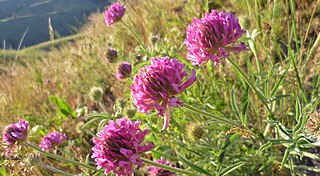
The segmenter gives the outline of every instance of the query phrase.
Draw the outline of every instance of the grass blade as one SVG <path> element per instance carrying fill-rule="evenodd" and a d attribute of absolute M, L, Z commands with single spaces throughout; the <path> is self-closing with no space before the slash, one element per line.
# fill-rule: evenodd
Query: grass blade
<path fill-rule="evenodd" d="M 182 161 L 182 162 L 186 164 L 191 168 L 196 171 L 203 174 L 211 176 L 212 174 L 198 166 L 194 164 L 190 161 L 185 158 L 179 153 L 177 151 L 177 153 L 179 157 Z"/>
<path fill-rule="evenodd" d="M 220 175 L 223 176 L 227 175 L 228 174 L 240 167 L 244 165 L 246 163 L 244 162 L 238 162 L 238 163 L 228 166 L 228 167 L 221 171 Z"/>

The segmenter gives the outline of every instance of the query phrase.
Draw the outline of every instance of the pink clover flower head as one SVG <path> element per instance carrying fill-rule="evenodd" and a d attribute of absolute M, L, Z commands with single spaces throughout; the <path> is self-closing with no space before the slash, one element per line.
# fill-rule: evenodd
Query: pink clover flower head
<path fill-rule="evenodd" d="M 92 158 L 95 158 L 97 165 L 97 169 L 105 168 L 105 175 L 112 171 L 118 175 L 129 175 L 134 172 L 133 167 L 135 165 L 141 165 L 140 155 L 150 150 L 154 147 L 154 143 L 144 144 L 143 145 L 145 136 L 149 133 L 149 130 L 147 129 L 143 131 L 139 128 L 140 124 L 140 121 L 133 122 L 126 118 L 121 118 L 114 121 L 109 121 L 107 125 L 103 127 L 101 131 L 97 133 L 97 137 L 93 139 L 94 146 L 92 149 L 93 153 Z"/>
<path fill-rule="evenodd" d="M 65 133 L 53 132 L 48 134 L 43 137 L 39 146 L 42 150 L 49 150 L 55 147 L 55 146 L 59 146 L 65 141 L 67 137 Z"/>
<path fill-rule="evenodd" d="M 118 80 L 120 80 L 130 77 L 132 71 L 132 67 L 130 63 L 128 62 L 123 62 L 118 66 L 116 76 Z"/>
<path fill-rule="evenodd" d="M 222 12 L 219 13 L 213 9 L 210 14 L 206 13 L 204 18 L 198 19 L 194 18 L 192 23 L 188 26 L 187 31 L 187 37 L 183 43 L 188 47 L 189 53 L 188 51 L 187 57 L 193 65 L 200 65 L 205 62 L 209 60 L 213 61 L 215 65 L 219 64 L 221 59 L 228 57 L 230 52 L 238 53 L 242 50 L 246 50 L 247 49 L 243 42 L 239 43 L 237 41 L 245 31 L 241 27 L 238 21 L 233 14 Z"/>
<path fill-rule="evenodd" d="M 3 132 L 3 138 L 4 149 L 6 149 L 6 155 L 10 154 L 11 149 L 15 147 L 13 146 L 17 143 L 19 143 L 25 141 L 27 138 L 29 126 L 29 122 L 24 120 L 20 120 L 19 122 L 11 124 L 5 127 L 5 128 Z"/>
<path fill-rule="evenodd" d="M 310 117 L 306 125 L 306 126 L 308 132 L 313 134 L 318 135 L 320 134 L 320 111 L 316 111 L 314 114 L 310 114 Z"/>
<path fill-rule="evenodd" d="M 115 3 L 111 5 L 105 12 L 105 21 L 107 26 L 111 26 L 112 24 L 117 22 L 121 20 L 125 12 L 126 8 L 125 6 L 119 3 Z"/>
<path fill-rule="evenodd" d="M 149 166 L 149 168 L 148 175 L 151 176 L 174 176 L 175 174 L 175 173 L 155 166 Z M 165 161 L 165 158 L 163 157 L 162 156 L 160 160 L 155 160 L 155 162 L 166 165 L 171 166 L 170 161 Z"/>
<path fill-rule="evenodd" d="M 140 70 L 141 73 L 134 78 L 134 83 L 131 87 L 133 98 L 133 103 L 138 107 L 138 111 L 142 113 L 146 113 L 151 110 L 155 109 L 159 111 L 159 116 L 165 116 L 163 130 L 167 128 L 170 120 L 170 107 L 182 106 L 184 104 L 175 96 L 182 92 L 188 87 L 192 85 L 196 80 L 196 73 L 194 69 L 193 69 L 189 78 L 185 80 L 184 78 L 188 76 L 187 72 L 185 69 L 185 65 L 177 60 L 173 59 L 169 59 L 169 57 L 165 57 L 161 58 L 151 58 L 151 65 L 146 66 L 146 68 Z"/>

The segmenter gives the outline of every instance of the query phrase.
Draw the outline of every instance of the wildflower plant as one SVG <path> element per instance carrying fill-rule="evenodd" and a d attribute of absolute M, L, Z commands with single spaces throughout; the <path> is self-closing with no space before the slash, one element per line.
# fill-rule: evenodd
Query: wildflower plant
<path fill-rule="evenodd" d="M 118 52 L 117 50 L 112 48 L 108 48 L 106 52 L 105 51 L 105 56 L 108 62 L 111 63 L 116 63 L 118 58 Z"/>
<path fill-rule="evenodd" d="M 66 134 L 57 132 L 53 132 L 51 133 L 50 133 L 44 136 L 41 141 L 40 145 L 39 145 L 42 150 L 49 150 L 59 146 L 65 141 L 67 137 Z"/>
<path fill-rule="evenodd" d="M 313 27 L 308 26 L 304 39 L 300 38 L 297 32 L 305 30 L 297 27 L 296 15 L 296 7 L 305 9 L 293 1 L 273 2 L 270 15 L 259 14 L 260 10 L 265 11 L 269 10 L 263 2 L 252 4 L 248 1 L 227 1 L 227 3 L 243 5 L 248 9 L 248 13 L 242 22 L 247 31 L 247 37 L 242 38 L 245 31 L 240 25 L 236 15 L 229 12 L 229 4 L 223 9 L 227 12 L 212 10 L 214 2 L 205 1 L 201 3 L 190 1 L 185 1 L 172 8 L 167 1 L 162 2 L 171 9 L 168 16 L 164 15 L 160 18 L 152 13 L 163 4 L 140 0 L 144 8 L 136 8 L 128 1 L 111 5 L 105 12 L 105 23 L 109 30 L 114 23 L 121 23 L 130 31 L 140 46 L 133 42 L 128 46 L 113 38 L 116 49 L 108 49 L 106 56 L 111 66 L 119 60 L 117 50 L 122 51 L 129 56 L 139 53 L 139 61 L 119 62 L 115 73 L 110 73 L 120 79 L 134 77 L 130 86 L 121 81 L 114 83 L 125 86 L 118 104 L 108 113 L 105 101 L 112 94 L 113 86 L 107 91 L 105 87 L 93 87 L 88 96 L 103 109 L 103 113 L 98 109 L 89 107 L 90 114 L 69 119 L 68 116 L 59 117 L 57 123 L 79 121 L 83 124 L 77 133 L 83 135 L 76 139 L 72 139 L 73 147 L 78 148 L 84 143 L 87 154 L 86 159 L 77 159 L 75 155 L 61 151 L 53 153 L 50 149 L 60 145 L 66 140 L 66 134 L 56 132 L 47 134 L 39 144 L 35 145 L 28 141 L 29 122 L 22 120 L 5 128 L 3 135 L 3 144 L 8 153 L 17 145 L 34 149 L 38 154 L 85 169 L 71 170 L 67 172 L 55 166 L 46 165 L 37 159 L 36 163 L 47 170 L 63 175 L 83 174 L 88 175 L 186 175 L 190 176 L 203 175 L 301 175 L 305 174 L 316 175 L 320 172 L 318 168 L 320 159 L 317 153 L 319 145 L 319 112 L 313 111 L 319 107 L 319 75 L 317 71 L 319 64 L 315 61 L 312 69 L 316 70 L 311 84 L 307 83 L 303 70 L 307 67 L 320 40 L 320 37 L 308 38 L 309 30 Z M 273 23 L 280 19 L 275 15 L 286 13 L 289 20 L 283 19 L 289 27 L 284 35 L 277 36 L 273 28 L 278 26 L 264 24 L 269 28 L 266 34 L 263 30 L 263 21 L 271 18 Z M 59 99 L 55 99 L 60 111 L 71 111 L 71 107 Z M 149 12 L 148 18 L 132 18 L 134 13 Z M 187 31 L 185 41 L 169 41 L 176 37 L 179 38 L 187 27 Z M 162 128 L 158 126 L 159 121 L 151 111 L 155 111 L 157 116 L 165 116 Z M 150 18 L 157 24 L 153 26 L 146 22 Z M 304 46 L 306 41 L 314 41 L 313 45 Z M 32 131 L 36 137 L 38 132 L 36 126 Z M 151 36 L 150 41 L 145 44 L 146 36 Z M 161 158 L 160 160 L 149 161 L 149 158 Z M 275 9 L 289 7 L 282 12 Z M 225 59 L 227 64 L 217 65 Z M 193 21 L 187 26 L 188 21 L 193 17 Z M 69 140 L 77 135 L 68 135 Z M 123 112 L 129 117 L 124 119 Z M 73 133 L 74 129 L 65 129 Z M 287 39 L 288 43 L 282 44 Z M 185 44 L 187 51 L 183 49 Z"/>
<path fill-rule="evenodd" d="M 112 171 L 118 175 L 131 175 L 134 171 L 133 165 L 141 165 L 140 155 L 153 148 L 155 144 L 151 143 L 143 145 L 145 135 L 149 133 L 149 130 L 140 130 L 140 121 L 133 122 L 126 118 L 121 118 L 114 121 L 109 121 L 107 125 L 97 134 L 97 137 L 93 139 L 94 146 L 92 149 L 93 153 L 92 157 L 94 158 L 97 163 L 97 169 L 105 168 L 105 175 Z"/>
<path fill-rule="evenodd" d="M 110 26 L 115 23 L 121 20 L 126 10 L 126 7 L 123 5 L 119 3 L 115 3 L 111 5 L 105 12 L 105 21 L 107 26 Z"/>
<path fill-rule="evenodd" d="M 187 37 L 184 42 L 187 46 L 189 51 L 187 57 L 193 65 L 200 65 L 210 60 L 216 65 L 219 64 L 221 59 L 228 57 L 230 52 L 239 52 L 246 49 L 245 43 L 237 41 L 245 31 L 240 26 L 237 18 L 232 14 L 221 12 L 218 13 L 216 10 L 212 10 L 211 13 L 206 13 L 204 18 L 198 19 L 194 18 L 192 24 L 189 25 L 187 31 Z"/>
<path fill-rule="evenodd" d="M 184 105 L 177 96 L 196 81 L 196 71 L 194 70 L 191 71 L 190 77 L 185 80 L 183 79 L 187 76 L 187 72 L 185 69 L 185 65 L 177 60 L 166 57 L 161 58 L 152 58 L 151 60 L 152 64 L 143 69 L 140 70 L 141 73 L 134 78 L 134 83 L 131 87 L 133 99 L 133 103 L 138 107 L 138 111 L 144 113 L 156 109 L 158 112 L 159 116 L 165 116 L 165 120 L 163 130 L 167 128 L 169 124 L 170 118 L 170 107 L 176 107 Z"/>
<path fill-rule="evenodd" d="M 20 120 L 19 122 L 11 124 L 5 127 L 3 134 L 2 141 L 3 139 L 3 146 L 6 151 L 7 156 L 9 153 L 10 155 L 10 151 L 15 148 L 15 145 L 18 145 L 24 142 L 27 138 L 29 130 L 29 122 L 24 120 Z"/>
<path fill-rule="evenodd" d="M 118 65 L 117 70 L 116 76 L 118 80 L 123 80 L 121 79 L 129 78 L 131 74 L 132 70 L 132 67 L 130 63 L 128 62 L 122 62 L 122 63 Z"/>

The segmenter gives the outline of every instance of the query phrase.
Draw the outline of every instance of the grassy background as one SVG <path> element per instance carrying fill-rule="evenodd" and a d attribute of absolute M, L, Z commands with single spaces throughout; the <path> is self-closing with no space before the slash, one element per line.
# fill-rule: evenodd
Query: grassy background
<path fill-rule="evenodd" d="M 155 112 L 147 115 L 137 113 L 130 118 L 140 120 L 152 131 L 147 140 L 154 142 L 157 147 L 147 157 L 157 158 L 165 156 L 178 165 L 187 168 L 192 168 L 183 158 L 213 174 L 226 173 L 234 165 L 233 175 L 269 175 L 316 174 L 308 169 L 298 168 L 303 165 L 313 168 L 318 166 L 317 162 L 311 158 L 300 160 L 297 155 L 290 156 L 289 162 L 281 167 L 281 162 L 287 145 L 274 145 L 258 153 L 258 149 L 270 138 L 282 138 L 274 128 L 266 129 L 267 119 L 279 122 L 288 128 L 296 126 L 297 104 L 301 103 L 304 120 L 306 123 L 308 113 L 313 112 L 320 107 L 319 24 L 319 2 L 317 7 L 313 1 L 261 1 L 257 0 L 237 1 L 188 1 L 154 0 L 148 1 L 138 0 L 125 2 L 127 9 L 123 21 L 131 26 L 140 36 L 154 57 L 167 56 L 178 59 L 191 67 L 186 58 L 187 48 L 183 45 L 187 26 L 194 17 L 199 18 L 211 9 L 233 13 L 238 17 L 248 34 L 241 39 L 248 44 L 250 50 L 230 57 L 243 71 L 268 100 L 273 115 L 269 114 L 257 95 L 253 93 L 246 83 L 225 60 L 215 68 L 211 62 L 197 68 L 197 83 L 181 95 L 181 99 L 187 103 L 212 113 L 242 123 L 240 127 L 232 129 L 209 118 L 200 116 L 182 108 L 173 108 L 172 120 L 168 131 L 160 132 L 163 118 L 157 118 Z M 114 73 L 116 65 L 106 62 L 105 52 L 108 47 L 118 48 L 120 55 L 120 60 L 130 61 L 134 66 L 134 74 L 138 73 L 137 69 L 148 62 L 137 42 L 125 27 L 120 22 L 107 29 L 101 12 L 91 16 L 89 21 L 80 32 L 82 37 L 69 43 L 63 43 L 57 47 L 49 47 L 49 51 L 33 49 L 17 52 L 0 50 L 2 58 L 7 58 L 1 65 L 0 104 L 1 128 L 22 118 L 29 120 L 32 127 L 29 140 L 37 143 L 45 133 L 57 130 L 67 133 L 68 141 L 62 148 L 73 153 L 83 162 L 91 147 L 91 137 L 108 121 L 99 119 L 88 124 L 88 120 L 82 115 L 76 118 L 71 115 L 76 108 L 87 107 L 89 112 L 102 111 L 95 103 L 88 99 L 89 88 L 93 86 L 103 86 L 105 93 L 104 101 L 111 115 L 106 119 L 114 119 L 123 115 L 128 116 L 128 110 L 136 110 L 131 103 L 129 82 L 116 80 Z M 69 114 L 62 114 L 58 107 L 50 100 L 50 96 L 61 98 L 73 109 Z M 190 139 L 191 125 L 202 124 L 206 135 L 199 140 Z M 50 160 L 51 164 L 72 173 L 77 173 L 77 166 L 61 165 Z M 36 171 L 43 174 L 51 174 L 46 170 L 36 167 Z M 11 172 L 17 173 L 22 170 L 10 170 L 14 167 L 8 167 Z M 136 174 L 143 174 L 146 168 L 142 168 Z M 288 169 L 290 164 L 295 163 L 295 169 Z M 306 152 L 317 153 L 317 148 Z M 229 136 L 235 132 L 239 135 Z"/>

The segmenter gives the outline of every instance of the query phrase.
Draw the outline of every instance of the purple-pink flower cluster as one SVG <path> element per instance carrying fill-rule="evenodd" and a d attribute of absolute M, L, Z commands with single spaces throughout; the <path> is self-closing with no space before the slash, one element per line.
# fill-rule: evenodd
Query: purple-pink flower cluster
<path fill-rule="evenodd" d="M 319 136 L 320 132 L 320 111 L 316 111 L 314 114 L 310 114 L 310 117 L 306 125 L 306 128 L 308 132 L 313 134 L 317 136 Z"/>
<path fill-rule="evenodd" d="M 65 141 L 67 137 L 65 133 L 53 132 L 48 134 L 43 137 L 39 146 L 42 150 L 49 150 L 55 147 L 55 146 L 59 146 Z"/>
<path fill-rule="evenodd" d="M 132 69 L 132 67 L 130 63 L 128 62 L 123 62 L 119 65 L 118 66 L 116 76 L 118 80 L 120 80 L 130 77 Z"/>
<path fill-rule="evenodd" d="M 147 129 L 143 131 L 139 128 L 140 124 L 140 121 L 133 122 L 126 118 L 116 119 L 116 122 L 110 120 L 108 123 L 101 131 L 97 133 L 97 137 L 93 139 L 94 146 L 92 149 L 93 153 L 92 158 L 95 158 L 97 165 L 97 169 L 105 168 L 105 175 L 112 171 L 118 175 L 129 175 L 134 172 L 133 167 L 135 165 L 141 165 L 140 154 L 152 149 L 154 146 L 153 142 L 146 145 L 143 144 L 145 135 L 149 133 Z"/>
<path fill-rule="evenodd" d="M 246 46 L 242 43 L 237 42 L 237 41 L 245 31 L 241 29 L 238 21 L 233 14 L 222 12 L 219 13 L 213 9 L 210 14 L 206 13 L 204 18 L 198 19 L 194 18 L 192 24 L 189 25 L 187 29 L 187 37 L 184 42 L 187 46 L 189 51 L 186 57 L 191 61 L 193 65 L 200 65 L 205 62 L 209 60 L 213 61 L 215 65 L 219 64 L 220 60 L 228 56 L 230 52 L 239 52 L 246 49 Z"/>
<path fill-rule="evenodd" d="M 189 75 L 185 69 L 185 65 L 177 60 L 173 59 L 169 59 L 169 57 L 164 57 L 162 58 L 152 58 L 151 60 L 152 64 L 145 67 L 147 68 L 139 70 L 141 73 L 134 78 L 134 83 L 131 87 L 133 98 L 133 103 L 138 107 L 138 111 L 144 113 L 154 109 L 158 110 L 160 116 L 168 113 L 170 107 L 175 107 L 180 106 L 183 104 L 180 99 L 174 96 L 179 94 L 196 81 L 196 73 L 194 69 L 192 70 L 191 75 L 188 79 L 184 81 L 184 78 Z M 168 125 L 170 118 L 166 114 L 165 124 L 163 129 L 165 129 Z"/>
<path fill-rule="evenodd" d="M 175 173 L 155 166 L 149 166 L 149 168 L 148 175 L 151 176 L 174 176 L 175 174 Z M 170 166 L 171 165 L 170 161 L 165 161 L 165 158 L 163 157 L 162 156 L 160 160 L 155 160 L 155 162 L 166 165 Z"/>
<path fill-rule="evenodd" d="M 3 141 L 4 147 L 6 150 L 7 151 L 6 154 L 9 154 L 11 149 L 12 149 L 15 144 L 21 142 L 25 141 L 27 138 L 29 126 L 29 122 L 24 120 L 20 120 L 19 122 L 11 124 L 5 127 L 5 128 L 3 132 Z"/>
<path fill-rule="evenodd" d="M 109 7 L 105 12 L 105 21 L 107 26 L 111 26 L 112 24 L 117 22 L 121 20 L 125 12 L 126 8 L 125 6 L 119 3 L 115 3 Z"/>

